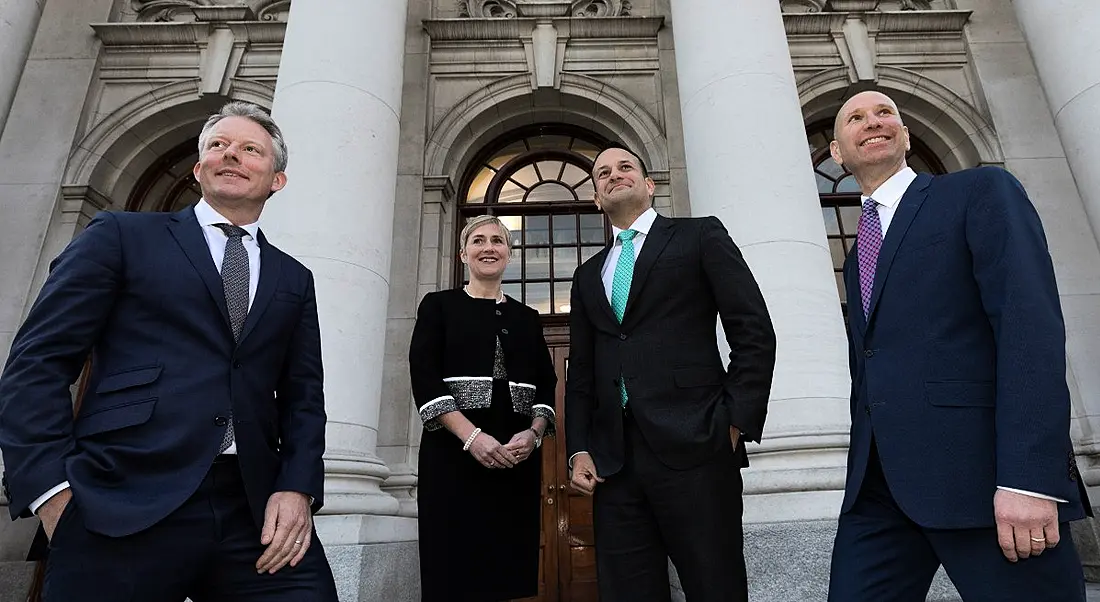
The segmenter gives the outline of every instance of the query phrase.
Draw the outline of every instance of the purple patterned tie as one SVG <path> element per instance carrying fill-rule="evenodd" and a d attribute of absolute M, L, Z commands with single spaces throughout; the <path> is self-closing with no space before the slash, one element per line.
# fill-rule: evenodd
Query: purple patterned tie
<path fill-rule="evenodd" d="M 857 249 L 859 269 L 859 280 L 863 311 L 866 319 L 869 312 L 870 301 L 873 289 L 877 262 L 882 242 L 883 234 L 877 207 L 877 202 L 870 198 L 866 198 L 858 224 L 857 237 Z"/>

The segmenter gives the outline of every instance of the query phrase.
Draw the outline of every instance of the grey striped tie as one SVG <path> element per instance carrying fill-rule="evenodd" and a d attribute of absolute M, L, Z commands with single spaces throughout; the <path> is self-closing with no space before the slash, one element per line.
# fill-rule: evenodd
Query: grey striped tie
<path fill-rule="evenodd" d="M 221 268 L 221 273 L 231 327 L 235 342 L 239 343 L 241 334 L 249 308 L 250 271 L 248 255 L 243 245 L 242 237 L 248 234 L 245 229 L 231 224 L 220 223 L 214 225 L 223 231 L 228 238 Z M 230 415 L 219 451 L 221 453 L 228 449 L 234 440 L 233 419 Z"/>

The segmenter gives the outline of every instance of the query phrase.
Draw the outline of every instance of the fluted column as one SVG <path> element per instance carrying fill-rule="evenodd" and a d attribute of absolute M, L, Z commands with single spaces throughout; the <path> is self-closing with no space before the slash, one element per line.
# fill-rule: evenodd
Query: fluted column
<path fill-rule="evenodd" d="M 1100 63 L 1096 60 L 1100 53 L 1100 10 L 1093 0 L 1014 0 L 1015 9 L 1034 61 L 1073 175 L 1083 200 L 1093 232 L 1100 239 L 1100 173 L 1096 168 L 1100 163 Z"/>
<path fill-rule="evenodd" d="M 2 136 L 12 104 L 42 13 L 45 0 L 0 0 L 0 136 Z"/>
<path fill-rule="evenodd" d="M 692 215 L 715 215 L 723 221 L 750 264 L 766 298 L 778 337 L 777 363 L 764 441 L 750 450 L 752 467 L 745 475 L 746 522 L 837 517 L 842 492 L 848 431 L 850 386 L 845 337 L 831 259 L 814 180 L 779 2 L 774 1 L 672 0 L 672 21 Z"/>
<path fill-rule="evenodd" d="M 305 263 L 315 274 L 325 373 L 326 408 L 328 413 L 325 514 L 396 515 L 399 502 L 378 487 L 390 472 L 376 454 L 385 341 L 397 165 L 407 0 L 295 0 L 290 13 L 274 100 L 273 116 L 283 129 L 291 150 L 287 187 L 269 201 L 260 224 L 272 241 Z"/>

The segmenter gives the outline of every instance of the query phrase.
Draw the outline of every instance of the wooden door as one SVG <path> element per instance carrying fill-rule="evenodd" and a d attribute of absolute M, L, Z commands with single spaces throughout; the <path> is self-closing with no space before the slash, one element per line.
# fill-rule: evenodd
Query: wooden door
<path fill-rule="evenodd" d="M 591 498 L 575 492 L 570 487 L 564 433 L 564 395 L 568 358 L 568 344 L 547 333 L 558 379 L 555 401 L 555 408 L 559 429 L 556 436 L 544 439 L 542 450 L 542 525 L 540 543 L 539 596 L 527 599 L 522 602 L 594 602 L 598 601 Z"/>

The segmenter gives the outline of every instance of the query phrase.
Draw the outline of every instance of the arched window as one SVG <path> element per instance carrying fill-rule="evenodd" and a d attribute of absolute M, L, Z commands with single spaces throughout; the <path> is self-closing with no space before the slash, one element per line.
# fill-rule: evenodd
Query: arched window
<path fill-rule="evenodd" d="M 546 315 L 560 315 L 569 313 L 569 295 L 573 273 L 580 264 L 600 251 L 606 243 L 610 232 L 608 223 L 594 204 L 594 187 L 590 174 L 593 160 L 606 141 L 590 132 L 565 126 L 544 124 L 532 126 L 515 131 L 489 145 L 468 170 L 460 190 L 459 202 L 461 219 L 455 231 L 460 232 L 466 221 L 477 215 L 490 214 L 497 216 L 513 232 L 513 248 L 511 261 L 504 275 L 503 291 Z M 458 263 L 459 281 L 467 284 L 469 277 L 463 264 Z"/>
<path fill-rule="evenodd" d="M 193 168 L 198 160 L 198 141 L 197 137 L 179 144 L 165 154 L 142 174 L 127 200 L 126 211 L 177 211 L 201 199 L 201 190 L 193 175 Z"/>
<path fill-rule="evenodd" d="M 845 257 L 855 245 L 858 222 L 861 212 L 860 189 L 851 173 L 832 159 L 829 150 L 829 143 L 833 138 L 833 121 L 822 121 L 807 128 L 809 146 L 837 284 L 843 309 L 847 312 L 847 302 L 842 273 Z M 937 174 L 947 173 L 942 164 L 924 143 L 915 137 L 910 136 L 911 148 L 906 157 L 907 164 L 917 172 Z"/>

